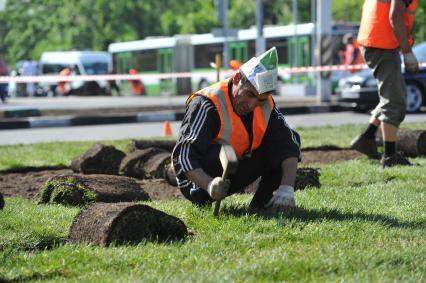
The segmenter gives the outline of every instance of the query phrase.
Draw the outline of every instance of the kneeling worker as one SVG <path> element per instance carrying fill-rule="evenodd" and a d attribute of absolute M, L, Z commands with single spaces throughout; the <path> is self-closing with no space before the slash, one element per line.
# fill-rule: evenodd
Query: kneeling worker
<path fill-rule="evenodd" d="M 260 177 L 260 184 L 250 204 L 250 208 L 259 209 L 270 208 L 276 212 L 287 212 L 295 208 L 294 184 L 300 152 L 300 139 L 298 134 L 290 128 L 277 108 L 271 95 L 275 91 L 277 79 L 277 53 L 274 47 L 258 57 L 253 58 L 243 65 L 233 77 L 219 82 L 193 94 L 188 98 L 186 112 L 179 133 L 178 140 L 172 155 L 172 161 L 177 177 L 178 186 L 184 196 L 195 205 L 207 205 L 240 191 Z M 231 144 L 239 160 L 237 172 L 227 180 L 221 178 L 222 169 L 219 157 L 221 144 Z"/>

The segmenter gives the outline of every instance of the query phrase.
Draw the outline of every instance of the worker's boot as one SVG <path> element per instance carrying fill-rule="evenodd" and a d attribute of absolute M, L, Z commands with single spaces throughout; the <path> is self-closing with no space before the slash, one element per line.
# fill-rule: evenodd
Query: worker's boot
<path fill-rule="evenodd" d="M 361 135 L 357 137 L 351 142 L 351 149 L 353 149 L 368 156 L 368 158 L 373 159 L 379 160 L 381 158 L 381 154 L 377 151 L 377 146 L 374 138 L 372 139 L 367 139 Z"/>
<path fill-rule="evenodd" d="M 383 169 L 384 168 L 396 166 L 412 166 L 412 165 L 407 158 L 403 157 L 401 154 L 397 153 L 387 157 L 385 155 L 381 160 L 381 164 Z"/>

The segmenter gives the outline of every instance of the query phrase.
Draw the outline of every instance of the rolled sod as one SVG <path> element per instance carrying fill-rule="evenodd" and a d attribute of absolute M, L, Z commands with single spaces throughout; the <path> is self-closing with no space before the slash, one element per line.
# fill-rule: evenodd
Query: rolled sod
<path fill-rule="evenodd" d="M 123 175 L 133 177 L 140 179 L 160 178 L 164 178 L 164 171 L 166 164 L 170 163 L 171 153 L 160 148 L 151 147 L 141 150 L 137 150 L 127 155 L 121 162 L 119 171 Z"/>
<path fill-rule="evenodd" d="M 118 175 L 119 168 L 121 160 L 125 157 L 125 153 L 119 150 L 112 146 L 108 145 L 99 144 L 95 144 L 84 153 L 77 157 L 72 160 L 71 164 L 71 168 L 75 173 L 92 174 L 107 174 Z"/>
<path fill-rule="evenodd" d="M 167 140 L 161 139 L 163 140 L 131 140 L 128 145 L 128 151 L 131 152 L 138 150 L 147 149 L 145 148 L 154 147 L 159 148 L 169 152 L 172 152 L 174 147 L 176 143 L 176 140 Z"/>
<path fill-rule="evenodd" d="M 149 200 L 148 194 L 142 190 L 135 180 L 129 177 L 109 175 L 92 175 L 70 174 L 66 174 L 56 176 L 51 178 L 42 186 L 40 196 L 41 194 L 40 203 L 56 203 L 74 206 L 81 206 L 95 202 L 127 202 L 134 201 Z"/>
<path fill-rule="evenodd" d="M 426 130 L 417 130 L 403 129 L 399 129 L 397 133 L 397 137 L 396 146 L 397 151 L 402 153 L 404 156 L 411 157 L 426 156 Z M 383 145 L 383 139 L 381 135 L 380 130 L 377 137 L 377 141 L 378 145 Z"/>
<path fill-rule="evenodd" d="M 69 231 L 69 241 L 74 242 L 90 243 L 102 246 L 108 246 L 113 243 L 118 245 L 125 244 L 136 244 L 142 241 L 153 241 L 164 242 L 184 239 L 188 234 L 186 225 L 179 219 L 146 205 L 129 203 L 96 203 L 83 208 L 74 219 Z"/>

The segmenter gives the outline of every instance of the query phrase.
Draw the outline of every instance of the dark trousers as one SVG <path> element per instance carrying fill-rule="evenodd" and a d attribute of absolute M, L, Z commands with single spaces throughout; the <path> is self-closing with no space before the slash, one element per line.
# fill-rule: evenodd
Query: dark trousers
<path fill-rule="evenodd" d="M 8 92 L 8 84 L 0 84 L 0 98 L 3 103 L 4 101 L 5 103 L 6 99 Z"/>
<path fill-rule="evenodd" d="M 281 164 L 269 164 L 262 148 L 261 147 L 253 152 L 251 157 L 239 160 L 237 172 L 229 178 L 231 182 L 231 185 L 228 196 L 241 191 L 260 177 L 262 177 L 258 188 L 250 204 L 250 207 L 255 208 L 263 208 L 271 198 L 274 190 L 277 189 L 280 183 L 282 173 Z M 223 170 L 219 159 L 220 145 L 216 144 L 209 147 L 205 160 L 203 160 L 202 167 L 207 174 L 212 177 L 222 176 Z M 181 190 L 184 196 L 195 204 L 200 205 L 210 204 L 213 200 L 206 191 L 196 186 L 191 189 Z"/>

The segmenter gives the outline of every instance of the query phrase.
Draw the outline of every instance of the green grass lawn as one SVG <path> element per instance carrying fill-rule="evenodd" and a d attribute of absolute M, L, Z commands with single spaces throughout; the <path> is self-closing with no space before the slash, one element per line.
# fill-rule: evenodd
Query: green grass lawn
<path fill-rule="evenodd" d="M 136 246 L 99 247 L 66 243 L 69 227 L 79 209 L 55 205 L 38 205 L 34 202 L 17 198 L 6 198 L 6 206 L 0 213 L 0 278 L 13 281 L 34 281 L 117 282 L 280 282 L 284 281 L 349 282 L 426 282 L 426 158 L 411 159 L 419 166 L 380 169 L 378 163 L 363 159 L 320 166 L 322 188 L 296 191 L 297 210 L 289 216 L 282 216 L 250 213 L 247 208 L 251 195 L 232 196 L 223 201 L 220 218 L 213 218 L 212 209 L 197 209 L 184 200 L 153 202 L 147 204 L 182 219 L 193 234 L 185 241 L 170 243 L 142 243 Z M 90 143 L 60 143 L 34 146 L 25 154 L 19 154 L 18 166 L 33 165 L 67 165 L 72 157 L 87 149 Z M 299 130 L 305 146 L 317 146 L 327 144 L 345 146 L 360 128 L 355 125 L 335 128 L 305 128 Z M 8 158 L 0 157 L 0 168 L 11 168 L 8 160 L 14 159 L 8 154 Z M 54 149 L 60 152 L 47 161 L 41 157 Z M 126 141 L 120 141 L 113 144 L 125 149 Z M 19 146 L 9 146 L 14 150 L 19 153 Z M 416 129 L 422 125 L 409 124 Z M 35 154 L 32 160 L 27 154 Z M 321 136 L 321 140 L 311 140 Z"/>

